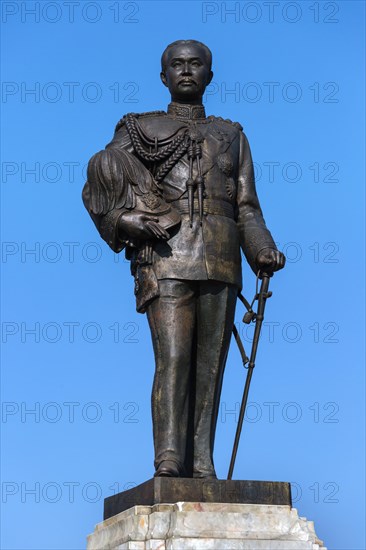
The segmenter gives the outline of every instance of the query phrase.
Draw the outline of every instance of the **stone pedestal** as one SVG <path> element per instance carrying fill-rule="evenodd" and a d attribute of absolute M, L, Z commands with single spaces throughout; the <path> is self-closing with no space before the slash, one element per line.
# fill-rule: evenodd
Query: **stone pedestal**
<path fill-rule="evenodd" d="M 178 502 L 188 502 L 240 504 L 292 505 L 291 496 L 291 485 L 287 482 L 262 481 L 246 480 L 223 480 L 215 479 L 155 477 L 129 490 L 107 497 L 104 501 L 104 520 L 105 520 L 137 505 L 150 506 L 157 504 L 174 504 Z"/>
<path fill-rule="evenodd" d="M 173 504 L 137 505 L 119 513 L 97 525 L 94 533 L 88 537 L 87 550 L 249 550 L 325 550 L 322 542 L 316 536 L 312 522 L 298 516 L 297 511 L 289 505 L 200 502 L 178 502 Z"/>

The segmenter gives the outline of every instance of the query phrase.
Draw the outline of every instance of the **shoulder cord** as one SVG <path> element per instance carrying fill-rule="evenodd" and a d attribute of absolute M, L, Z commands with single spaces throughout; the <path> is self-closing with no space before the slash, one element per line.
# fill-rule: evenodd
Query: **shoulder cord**
<path fill-rule="evenodd" d="M 130 113 L 126 117 L 126 126 L 134 147 L 136 151 L 143 159 L 151 162 L 155 162 L 163 160 L 175 152 L 178 146 L 182 144 L 185 138 L 185 133 L 182 133 L 172 140 L 170 144 L 162 148 L 158 151 L 153 153 L 146 151 L 142 144 L 141 138 L 139 137 L 139 133 L 136 127 L 136 120 Z"/>
<path fill-rule="evenodd" d="M 137 128 L 137 123 L 135 117 L 131 114 L 126 115 L 126 126 L 134 148 L 138 155 L 148 162 L 156 162 L 167 159 L 159 168 L 154 177 L 154 179 L 161 192 L 162 189 L 159 183 L 163 180 L 166 175 L 174 166 L 187 150 L 189 145 L 189 141 L 187 133 L 188 129 L 173 139 L 169 145 L 160 149 L 160 151 L 151 152 L 147 152 L 143 145 L 144 140 L 142 130 Z"/>
<path fill-rule="evenodd" d="M 175 165 L 188 149 L 189 141 L 187 134 L 185 133 L 184 138 L 180 144 L 179 143 L 172 155 L 168 158 L 166 162 L 161 165 L 154 177 L 155 181 L 159 183 L 163 180 L 166 175 Z"/>

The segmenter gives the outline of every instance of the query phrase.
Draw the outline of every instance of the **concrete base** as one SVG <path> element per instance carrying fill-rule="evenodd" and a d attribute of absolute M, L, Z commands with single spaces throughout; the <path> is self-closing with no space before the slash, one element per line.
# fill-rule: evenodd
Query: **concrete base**
<path fill-rule="evenodd" d="M 174 504 L 156 504 L 152 506 L 135 506 L 116 515 L 97 525 L 93 534 L 88 537 L 87 550 L 320 550 L 326 550 L 322 543 L 315 534 L 313 522 L 299 517 L 296 509 L 286 505 L 240 504 L 189 502 L 179 502 Z"/>

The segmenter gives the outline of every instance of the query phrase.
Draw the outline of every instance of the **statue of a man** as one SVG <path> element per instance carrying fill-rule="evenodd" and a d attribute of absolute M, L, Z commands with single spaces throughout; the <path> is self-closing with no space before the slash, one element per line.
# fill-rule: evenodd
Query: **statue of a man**
<path fill-rule="evenodd" d="M 88 179 L 83 192 L 84 203 L 102 236 L 116 253 L 125 248 L 135 279 L 137 311 L 146 312 L 151 331 L 156 367 L 152 395 L 152 406 L 156 476 L 216 478 L 212 454 L 223 375 L 233 326 L 237 296 L 242 284 L 240 248 L 254 272 L 260 270 L 271 273 L 284 267 L 285 257 L 278 250 L 265 224 L 256 192 L 249 144 L 240 124 L 207 115 L 201 99 L 213 75 L 211 70 L 212 54 L 206 45 L 193 40 L 180 40 L 169 45 L 163 53 L 161 79 L 172 95 L 168 110 L 126 115 L 119 121 L 111 144 L 91 159 L 88 170 Z"/>

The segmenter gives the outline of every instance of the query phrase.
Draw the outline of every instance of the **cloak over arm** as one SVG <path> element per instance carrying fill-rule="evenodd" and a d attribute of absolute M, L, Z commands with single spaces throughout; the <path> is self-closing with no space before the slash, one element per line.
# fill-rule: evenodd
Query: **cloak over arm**
<path fill-rule="evenodd" d="M 121 214 L 136 207 L 136 197 L 146 193 L 152 188 L 152 177 L 150 173 L 140 161 L 127 150 L 130 143 L 127 139 L 125 128 L 121 128 L 116 134 L 112 142 L 103 150 L 95 154 L 89 161 L 87 175 L 87 181 L 83 189 L 82 197 L 84 204 L 97 228 L 101 236 L 115 252 L 119 252 L 127 246 L 135 246 L 135 242 L 122 232 L 119 226 Z"/>

